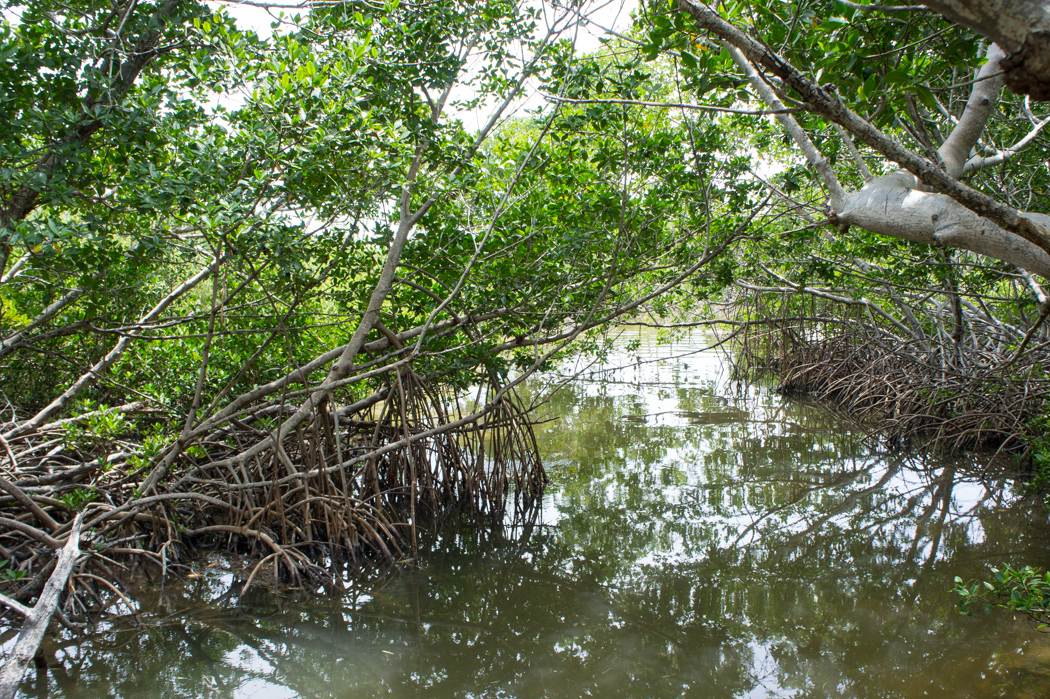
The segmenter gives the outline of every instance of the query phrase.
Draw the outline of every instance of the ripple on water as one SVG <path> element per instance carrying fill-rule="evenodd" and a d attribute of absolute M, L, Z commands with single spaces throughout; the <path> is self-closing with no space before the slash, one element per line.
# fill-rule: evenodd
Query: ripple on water
<path fill-rule="evenodd" d="M 966 459 L 942 460 L 878 451 L 851 425 L 808 403 L 788 401 L 763 387 L 733 384 L 716 353 L 698 352 L 702 335 L 665 346 L 644 333 L 637 349 L 616 352 L 558 393 L 540 412 L 558 420 L 540 425 L 538 435 L 551 479 L 536 521 L 493 532 L 449 528 L 425 543 L 420 570 L 382 571 L 347 579 L 347 593 L 323 598 L 254 589 L 240 597 L 245 570 L 223 559 L 180 584 L 138 589 L 147 624 L 100 629 L 91 638 L 61 638 L 44 646 L 53 668 L 26 681 L 25 696 L 77 697 L 682 697 L 1050 697 L 1050 648 L 1045 637 L 1004 613 L 975 619 L 959 616 L 951 589 L 953 576 L 975 577 L 1001 561 L 1046 562 L 1050 543 L 1046 512 L 1016 494 L 1007 480 L 977 477 Z M 542 392 L 537 380 L 526 391 Z"/>

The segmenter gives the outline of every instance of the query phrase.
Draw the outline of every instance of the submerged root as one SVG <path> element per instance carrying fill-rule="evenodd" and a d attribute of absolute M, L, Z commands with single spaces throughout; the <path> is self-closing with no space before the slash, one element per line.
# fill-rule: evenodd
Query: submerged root
<path fill-rule="evenodd" d="M 1015 362 L 999 354 L 970 358 L 965 365 L 903 343 L 892 343 L 875 334 L 851 328 L 824 339 L 807 333 L 768 329 L 760 335 L 753 334 L 742 344 L 741 361 L 777 378 L 779 393 L 825 400 L 854 419 L 872 426 L 877 435 L 893 444 L 952 453 L 967 451 L 990 451 L 1015 454 L 1024 452 L 1036 420 L 1044 416 L 1050 395 L 1050 380 L 1042 370 L 1048 359 L 1045 349 L 1029 352 Z"/>
<path fill-rule="evenodd" d="M 135 453 L 142 449 L 133 444 L 109 453 L 88 454 L 67 446 L 62 427 L 35 429 L 0 445 L 5 461 L 0 477 L 0 554 L 6 561 L 0 584 L 13 600 L 28 600 L 40 592 L 77 512 L 84 512 L 84 529 L 91 542 L 77 563 L 59 619 L 82 622 L 109 605 L 120 592 L 113 584 L 136 571 L 164 576 L 200 549 L 226 548 L 258 559 L 247 582 L 253 582 L 264 565 L 273 565 L 276 576 L 297 585 L 317 585 L 332 577 L 327 566 L 373 558 L 397 562 L 415 554 L 420 529 L 453 512 L 489 522 L 525 519 L 534 509 L 547 481 L 525 405 L 493 378 L 483 385 L 473 402 L 464 401 L 453 390 L 428 383 L 405 364 L 392 372 L 372 398 L 343 407 L 326 400 L 279 441 L 279 422 L 298 406 L 273 406 L 242 416 L 182 450 L 162 479 L 145 492 L 139 492 L 150 464 Z M 251 450 L 264 439 L 272 440 L 268 449 Z"/>

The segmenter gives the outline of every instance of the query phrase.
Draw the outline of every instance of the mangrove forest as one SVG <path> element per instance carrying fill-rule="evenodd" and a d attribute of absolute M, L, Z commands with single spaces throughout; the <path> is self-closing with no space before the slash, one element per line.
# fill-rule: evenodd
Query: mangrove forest
<path fill-rule="evenodd" d="M 0 0 L 0 697 L 1032 697 L 1050 697 L 1050 45 L 1050 1 L 938 0 L 916 4 L 810 0 Z"/>

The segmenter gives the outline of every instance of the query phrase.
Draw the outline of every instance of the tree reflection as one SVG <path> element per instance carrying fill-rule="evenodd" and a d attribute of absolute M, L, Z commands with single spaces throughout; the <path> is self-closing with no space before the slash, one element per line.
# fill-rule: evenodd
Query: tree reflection
<path fill-rule="evenodd" d="M 257 587 L 242 595 L 243 573 L 212 573 L 175 588 L 143 587 L 138 598 L 150 615 L 145 627 L 99 628 L 89 643 L 70 637 L 47 649 L 54 661 L 48 686 L 52 696 L 258 696 L 655 697 L 919 697 L 1045 696 L 1050 689 L 1050 668 L 1037 653 L 1044 640 L 1008 617 L 960 617 L 950 591 L 952 576 L 974 577 L 992 562 L 1045 559 L 1050 537 L 1039 505 L 1014 496 L 1004 480 L 982 481 L 967 460 L 935 460 L 881 452 L 840 420 L 810 405 L 786 402 L 764 390 L 728 386 L 715 363 L 694 356 L 687 361 L 633 372 L 626 380 L 579 381 L 566 386 L 541 411 L 559 418 L 539 431 L 552 482 L 539 520 L 488 530 L 448 524 L 428 536 L 418 569 L 387 569 L 363 578 L 348 574 L 346 593 L 324 597 L 273 593 Z M 44 696 L 47 690 L 32 679 L 25 694 Z"/>

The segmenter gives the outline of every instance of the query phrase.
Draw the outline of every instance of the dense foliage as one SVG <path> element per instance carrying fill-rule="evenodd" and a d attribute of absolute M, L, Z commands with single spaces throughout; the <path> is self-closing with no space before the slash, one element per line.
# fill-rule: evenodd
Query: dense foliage
<path fill-rule="evenodd" d="M 942 446 L 1022 452 L 1033 445 L 1047 405 L 1050 301 L 1040 285 L 1050 272 L 1046 106 L 1002 87 L 1009 56 L 974 30 L 932 11 L 817 0 L 739 3 L 643 2 L 632 28 L 582 56 L 569 39 L 591 19 L 585 7 L 510 2 L 323 2 L 276 18 L 268 33 L 238 25 L 225 8 L 187 0 L 108 2 L 4 2 L 0 30 L 0 385 L 10 478 L 3 479 L 8 569 L 35 581 L 21 588 L 29 598 L 44 580 L 36 548 L 53 546 L 79 511 L 101 539 L 97 551 L 150 556 L 222 535 L 298 573 L 319 573 L 314 561 L 339 553 L 403 556 L 416 539 L 417 508 L 499 514 L 511 503 L 528 508 L 546 479 L 516 386 L 580 338 L 600 352 L 601 331 L 627 318 L 668 326 L 709 322 L 738 330 L 745 356 L 779 372 L 785 388 L 836 399 L 912 443 L 933 436 Z"/>
<path fill-rule="evenodd" d="M 6 135 L 4 142 L 1 389 L 7 406 L 2 438 L 10 450 L 5 550 L 22 598 L 31 599 L 49 572 L 34 553 L 81 518 L 98 539 L 97 554 L 142 556 L 164 565 L 223 538 L 294 579 L 326 577 L 318 560 L 415 555 L 418 519 L 456 509 L 493 516 L 532 508 L 546 478 L 528 422 L 532 405 L 516 394 L 516 386 L 587 332 L 645 310 L 660 312 L 675 289 L 692 309 L 731 279 L 733 245 L 757 231 L 765 207 L 754 182 L 739 177 L 744 161 L 712 155 L 729 135 L 722 126 L 622 104 L 580 105 L 578 96 L 605 84 L 635 94 L 667 94 L 667 67 L 610 46 L 593 57 L 578 56 L 566 36 L 581 20 L 571 9 L 498 3 L 340 3 L 277 19 L 266 37 L 237 25 L 224 8 L 173 0 L 158 2 L 7 5 L 4 30 Z M 518 105 L 534 84 L 553 96 L 547 105 L 529 112 Z"/>

